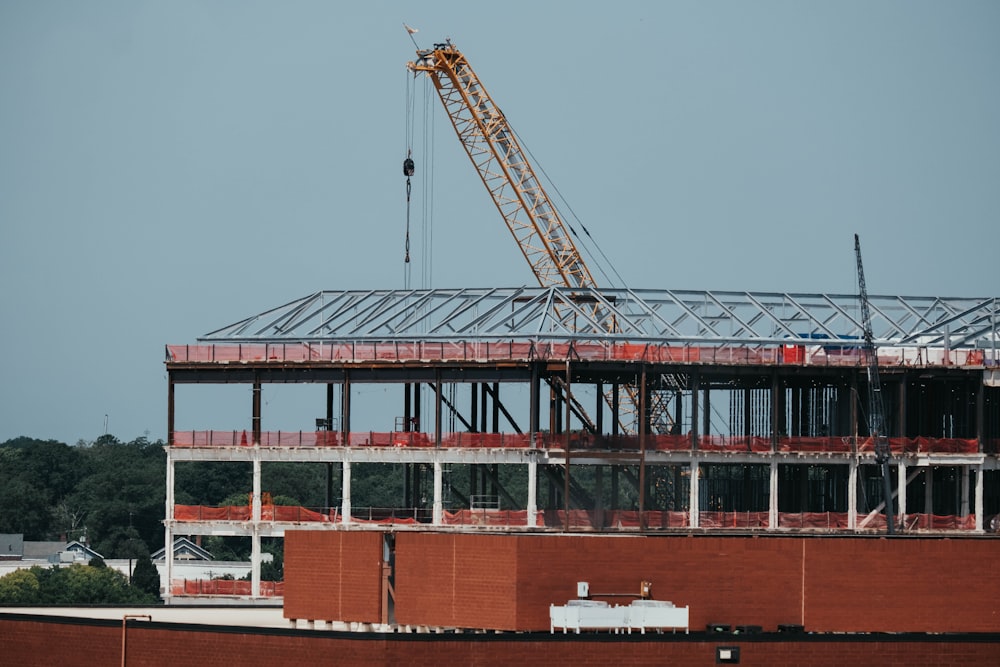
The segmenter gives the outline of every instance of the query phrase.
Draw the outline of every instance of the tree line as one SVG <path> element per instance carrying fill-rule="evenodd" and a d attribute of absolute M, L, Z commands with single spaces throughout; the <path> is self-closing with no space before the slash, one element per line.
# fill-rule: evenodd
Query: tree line
<path fill-rule="evenodd" d="M 166 457 L 164 441 L 141 437 L 125 443 L 109 433 L 91 442 L 81 441 L 72 446 L 58 441 L 19 437 L 0 443 L 0 533 L 23 534 L 25 541 L 83 541 L 105 558 L 140 558 L 164 547 Z M 175 465 L 174 497 L 177 504 L 214 506 L 247 505 L 252 491 L 252 468 L 249 462 L 182 462 Z M 340 467 L 323 463 L 275 462 L 262 466 L 262 487 L 275 504 L 296 505 L 323 510 L 340 503 Z M 369 464 L 355 466 L 352 473 L 354 498 L 376 507 L 400 507 L 403 482 L 400 466 Z M 250 553 L 250 538 L 205 536 L 202 545 L 218 560 L 247 560 Z M 280 555 L 280 540 L 263 548 Z"/>

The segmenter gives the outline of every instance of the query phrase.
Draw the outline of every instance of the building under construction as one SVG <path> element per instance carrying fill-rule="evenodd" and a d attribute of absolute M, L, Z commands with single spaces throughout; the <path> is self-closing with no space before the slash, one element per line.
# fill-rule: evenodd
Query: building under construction
<path fill-rule="evenodd" d="M 941 603 L 927 608 L 885 589 L 893 579 L 891 567 L 855 593 L 880 596 L 887 611 L 878 621 L 856 615 L 856 600 L 836 572 L 843 562 L 914 567 L 925 557 L 956 568 L 989 561 L 1000 503 L 1000 366 L 997 298 L 868 296 L 856 237 L 859 295 L 626 289 L 598 286 L 514 134 L 460 51 L 447 42 L 419 52 L 408 69 L 431 80 L 457 135 L 539 283 L 536 288 L 321 291 L 208 333 L 192 345 L 168 345 L 167 545 L 178 535 L 243 535 L 252 541 L 252 578 L 247 582 L 176 582 L 168 549 L 166 601 L 198 595 L 283 596 L 286 616 L 292 620 L 526 631 L 546 629 L 546 607 L 564 600 L 576 579 L 610 588 L 669 572 L 696 625 L 728 616 L 750 624 L 791 625 L 821 632 L 995 632 L 995 600 L 989 587 L 971 592 L 946 622 Z M 175 466 L 208 461 L 241 463 L 250 471 L 248 502 L 220 508 L 175 503 Z M 177 393 L 196 383 L 252 390 L 252 401 L 238 422 L 197 431 L 177 430 Z M 327 495 L 324 507 L 276 505 L 261 481 L 266 465 L 291 461 L 326 466 Z M 304 384 L 314 417 L 292 429 L 272 430 L 264 393 L 272 385 Z M 390 468 L 401 482 L 388 503 L 351 484 L 363 465 Z M 261 581 L 262 539 L 287 538 L 285 583 Z M 751 575 L 786 593 L 762 606 L 740 583 Z M 726 594 L 680 582 L 679 571 L 698 581 L 730 581 Z M 359 395 L 376 384 L 387 399 L 359 410 Z M 412 157 L 405 158 L 408 230 Z M 898 535 L 887 547 L 870 537 Z M 751 559 L 734 561 L 733 546 Z"/>
<path fill-rule="evenodd" d="M 866 414 L 868 374 L 855 295 L 520 288 L 512 289 L 316 293 L 212 332 L 193 345 L 167 346 L 169 401 L 167 537 L 201 533 L 252 536 L 259 555 L 259 539 L 305 525 L 318 529 L 418 526 L 439 530 L 640 532 L 685 533 L 692 531 L 878 533 L 887 530 L 882 485 Z M 871 301 L 891 457 L 892 516 L 901 533 L 981 534 L 996 530 L 991 517 L 999 511 L 1000 388 L 994 327 L 998 314 L 995 300 L 872 296 Z M 252 463 L 252 504 L 226 508 L 174 506 L 173 466 L 190 461 L 239 461 Z M 244 423 L 195 432 L 174 430 L 175 394 L 190 384 L 250 385 L 253 398 Z M 299 508 L 264 505 L 268 490 L 260 487 L 261 467 L 280 460 L 329 464 L 338 493 L 325 507 Z M 270 432 L 260 393 L 272 382 L 315 385 L 315 422 L 293 432 Z M 405 482 L 394 507 L 376 507 L 351 489 L 351 466 L 373 463 L 401 466 Z M 352 394 L 373 383 L 390 386 L 381 421 L 396 426 L 381 432 L 353 428 Z"/>

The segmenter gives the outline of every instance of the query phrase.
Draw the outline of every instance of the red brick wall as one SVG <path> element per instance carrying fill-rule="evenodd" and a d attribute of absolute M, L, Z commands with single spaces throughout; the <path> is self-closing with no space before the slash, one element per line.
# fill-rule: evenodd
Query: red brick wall
<path fill-rule="evenodd" d="M 548 605 L 564 603 L 576 595 L 576 581 L 589 581 L 591 593 L 637 593 L 640 581 L 652 580 L 654 597 L 690 607 L 691 628 L 700 629 L 711 623 L 758 625 L 773 632 L 780 624 L 800 624 L 815 632 L 1000 632 L 1000 541 L 988 539 L 800 537 L 632 536 L 438 534 L 421 532 L 396 534 L 395 581 L 395 619 L 398 624 L 513 630 L 548 630 Z M 381 620 L 381 534 L 368 532 L 297 531 L 286 534 L 285 575 L 285 615 L 289 618 L 375 622 Z"/>
<path fill-rule="evenodd" d="M 415 533 L 401 533 L 396 535 L 395 618 L 398 624 L 483 628 L 507 630 L 517 629 L 516 616 L 518 577 L 518 541 L 510 539 L 495 540 L 495 536 Z"/>
<path fill-rule="evenodd" d="M 548 607 L 576 596 L 576 581 L 588 581 L 593 593 L 636 593 L 641 580 L 652 580 L 654 597 L 690 607 L 691 628 L 704 628 L 706 624 L 759 625 L 772 632 L 780 624 L 802 624 L 810 631 L 955 632 L 1000 632 L 1000 541 L 978 540 L 836 538 L 636 537 L 525 535 L 518 536 L 408 533 L 397 536 L 396 579 L 398 622 L 416 625 L 435 625 L 530 630 L 549 629 Z"/>
<path fill-rule="evenodd" d="M 818 631 L 868 631 L 875 622 L 882 631 L 933 632 L 1000 632 L 1000 542 L 993 539 L 859 539 L 818 541 L 803 540 L 805 548 L 805 626 Z"/>
<path fill-rule="evenodd" d="M 949 638 L 873 641 L 867 638 L 845 635 L 833 640 L 818 641 L 807 636 L 781 641 L 722 638 L 622 635 L 584 635 L 580 637 L 511 635 L 456 636 L 359 634 L 354 636 L 324 631 L 225 629 L 142 622 L 128 626 L 127 663 L 130 667 L 176 667 L 184 664 L 205 667 L 273 667 L 277 665 L 336 665 L 435 666 L 443 664 L 492 666 L 573 664 L 578 665 L 714 665 L 717 646 L 739 646 L 742 665 L 785 665 L 840 666 L 846 664 L 871 664 L 908 666 L 949 664 L 996 665 L 1000 656 L 998 638 Z M 16 615 L 0 615 L 0 654 L 4 665 L 42 666 L 55 665 L 121 665 L 121 625 L 116 622 L 85 622 L 74 618 L 58 622 L 17 619 Z"/>
<path fill-rule="evenodd" d="M 576 595 L 576 581 L 588 581 L 592 595 L 603 593 L 638 593 L 641 580 L 652 581 L 654 599 L 669 600 L 679 606 L 690 606 L 690 627 L 703 629 L 708 623 L 726 623 L 734 625 L 759 625 L 774 630 L 781 623 L 800 623 L 801 547 L 798 541 L 759 539 L 605 537 L 571 536 L 519 536 L 519 562 L 530 567 L 521 571 L 518 592 L 518 626 L 523 629 L 549 629 L 548 606 L 553 603 L 562 604 Z M 617 601 L 627 605 L 629 599 Z"/>
<path fill-rule="evenodd" d="M 370 623 L 381 622 L 383 547 L 383 535 L 377 532 L 343 531 L 288 531 L 285 535 L 284 567 L 285 579 L 284 614 L 286 618 L 318 620 L 345 620 Z"/>

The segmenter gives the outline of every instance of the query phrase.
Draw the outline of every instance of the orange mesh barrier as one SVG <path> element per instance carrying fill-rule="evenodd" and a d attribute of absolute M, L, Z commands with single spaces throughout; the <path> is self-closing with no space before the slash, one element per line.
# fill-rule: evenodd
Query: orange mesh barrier
<path fill-rule="evenodd" d="M 895 453 L 976 453 L 980 450 L 977 439 L 945 438 L 901 438 L 888 438 L 891 451 Z M 858 439 L 858 452 L 874 452 L 874 441 L 870 438 Z"/>
<path fill-rule="evenodd" d="M 778 522 L 779 527 L 786 528 L 810 528 L 843 529 L 848 528 L 848 513 L 830 512 L 805 512 L 801 513 L 779 513 Z M 886 526 L 883 515 L 882 520 L 882 527 Z M 874 521 L 867 526 L 874 527 Z"/>
<path fill-rule="evenodd" d="M 273 520 L 287 522 L 330 522 L 330 518 L 328 515 L 298 506 L 270 506 L 273 516 Z M 268 508 L 262 508 L 262 511 Z"/>
<path fill-rule="evenodd" d="M 779 438 L 778 451 L 785 452 L 851 452 L 851 439 L 846 437 L 823 437 L 790 436 Z"/>
<path fill-rule="evenodd" d="M 770 439 L 756 436 L 730 436 L 711 435 L 698 437 L 698 448 L 703 451 L 719 451 L 742 452 L 750 451 L 757 452 L 767 452 L 771 450 Z M 690 436 L 683 436 L 684 440 L 679 442 L 684 444 L 683 449 L 690 449 Z"/>
<path fill-rule="evenodd" d="M 389 517 L 378 519 L 356 517 L 352 514 L 351 522 L 379 525 L 415 525 L 419 523 L 414 517 Z"/>
<path fill-rule="evenodd" d="M 700 511 L 698 515 L 699 527 L 710 528 L 766 528 L 769 523 L 768 511 L 733 512 L 719 511 Z"/>
<path fill-rule="evenodd" d="M 906 514 L 903 520 L 903 525 L 906 530 L 974 530 L 976 521 L 975 514 L 965 516 L 916 514 Z"/>
<path fill-rule="evenodd" d="M 171 581 L 170 590 L 172 596 L 197 595 L 241 596 L 248 597 L 252 595 L 252 581 L 219 579 L 203 580 L 176 579 Z M 279 597 L 284 595 L 284 582 L 260 581 L 260 595 L 264 597 Z"/>
<path fill-rule="evenodd" d="M 467 448 L 480 447 L 503 448 L 526 448 L 531 446 L 531 434 L 487 433 L 473 433 L 457 432 L 442 435 L 442 448 Z"/>
<path fill-rule="evenodd" d="M 613 344 L 578 342 L 573 343 L 467 342 L 390 341 L 378 343 L 302 343 L 207 345 L 166 345 L 166 361 L 178 363 L 341 361 L 531 360 L 560 360 L 571 359 L 641 361 L 661 363 L 706 363 L 752 365 L 794 364 L 798 365 L 859 366 L 865 363 L 864 355 L 856 348 L 846 345 L 786 345 L 762 348 L 750 346 L 676 346 L 636 343 Z M 883 350 L 878 357 L 880 366 L 983 366 L 988 361 L 983 350 L 929 350 L 922 348 Z"/>
<path fill-rule="evenodd" d="M 532 448 L 532 434 L 455 432 L 443 434 L 441 446 L 446 448 Z M 979 452 L 979 441 L 974 438 L 893 438 L 888 439 L 892 453 L 941 453 L 974 454 Z M 282 431 L 260 433 L 261 447 L 343 447 L 344 434 L 333 431 Z M 415 431 L 396 431 L 392 432 L 354 432 L 347 434 L 347 447 L 435 447 L 431 434 Z M 252 446 L 252 435 L 244 431 L 175 431 L 172 435 L 173 447 L 217 447 Z M 852 452 L 851 438 L 846 436 L 817 437 L 801 436 L 785 436 L 778 439 L 778 451 L 811 453 Z M 771 437 L 707 435 L 698 437 L 698 449 L 703 451 L 732 452 L 771 452 Z M 639 451 L 639 436 L 612 436 L 583 433 L 571 433 L 568 440 L 571 450 L 606 450 Z M 646 435 L 646 450 L 691 451 L 691 435 L 673 435 Z M 534 447 L 563 450 L 566 445 L 566 434 L 534 433 Z M 874 444 L 871 438 L 858 438 L 857 449 L 863 453 L 874 453 Z M 1000 449 L 1000 439 L 984 441 L 984 449 L 990 453 Z"/>
<path fill-rule="evenodd" d="M 174 505 L 174 519 L 180 521 L 246 521 L 250 519 L 250 508 L 246 506 L 228 506 L 216 507 L 189 505 Z"/>
<path fill-rule="evenodd" d="M 569 526 L 572 528 L 594 528 L 592 512 L 585 510 L 568 510 Z M 544 510 L 542 513 L 545 526 L 554 528 L 565 527 L 566 523 L 567 513 L 565 510 Z"/>
<path fill-rule="evenodd" d="M 443 524 L 448 525 L 475 526 L 527 526 L 527 511 L 525 510 L 464 509 L 451 512 L 443 512 Z"/>
<path fill-rule="evenodd" d="M 522 527 L 527 525 L 527 510 L 463 509 L 443 512 L 442 524 L 457 526 L 501 526 Z M 602 513 L 584 510 L 570 510 L 570 529 L 638 529 L 640 512 L 632 510 L 606 510 Z M 769 527 L 769 513 L 765 511 L 699 511 L 699 528 L 717 528 L 760 529 Z M 778 528 L 848 530 L 848 512 L 813 512 L 795 513 L 783 512 L 778 514 Z M 351 522 L 375 525 L 413 525 L 430 523 L 430 513 L 426 510 L 368 508 L 367 512 L 352 513 Z M 245 506 L 208 507 L 203 506 L 175 505 L 174 518 L 179 521 L 250 521 L 251 509 Z M 900 527 L 905 530 L 951 530 L 970 531 L 975 529 L 975 516 L 907 514 Z M 338 519 L 336 507 L 328 514 L 297 506 L 264 505 L 261 511 L 261 521 L 335 523 Z M 653 530 L 689 527 L 689 514 L 685 511 L 648 510 L 644 513 L 646 529 Z M 543 510 L 538 513 L 545 526 L 554 529 L 565 528 L 566 513 L 562 510 Z M 857 520 L 859 530 L 881 530 L 886 528 L 885 516 L 880 513 L 869 518 L 859 513 Z"/>
<path fill-rule="evenodd" d="M 180 521 L 249 521 L 252 517 L 252 509 L 248 506 L 225 506 L 219 507 L 184 505 L 174 505 L 174 519 Z M 332 509 L 330 515 L 298 506 L 278 506 L 266 504 L 261 507 L 261 521 L 301 522 L 329 522 L 336 521 L 336 508 Z"/>

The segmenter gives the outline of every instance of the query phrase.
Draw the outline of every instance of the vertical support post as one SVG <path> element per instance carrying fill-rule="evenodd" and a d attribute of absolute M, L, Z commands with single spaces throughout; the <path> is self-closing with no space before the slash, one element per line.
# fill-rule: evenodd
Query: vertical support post
<path fill-rule="evenodd" d="M 563 493 L 565 521 L 565 529 L 568 533 L 570 527 L 570 434 L 571 430 L 570 423 L 572 398 L 571 391 L 571 382 L 570 363 L 567 357 L 565 369 L 565 390 L 564 401 L 565 407 L 564 468 L 564 488 Z"/>
<path fill-rule="evenodd" d="M 350 449 L 344 451 L 344 457 L 342 463 L 342 477 L 341 524 L 346 525 L 351 524 L 351 514 L 352 510 L 351 503 L 351 470 Z"/>
<path fill-rule="evenodd" d="M 769 530 L 776 530 L 779 526 L 778 497 L 778 462 L 772 457 L 770 461 L 769 472 Z"/>
<path fill-rule="evenodd" d="M 604 401 L 603 382 L 599 380 L 596 383 L 595 425 L 597 436 L 603 435 L 604 431 L 604 422 L 603 418 L 604 414 Z"/>
<path fill-rule="evenodd" d="M 899 525 L 905 529 L 905 522 L 907 498 L 907 475 L 905 462 L 899 458 L 897 465 L 897 492 Z"/>
<path fill-rule="evenodd" d="M 412 410 L 411 399 L 412 383 L 405 383 L 403 389 L 403 397 L 404 401 L 403 410 L 403 432 L 410 432 L 412 424 Z"/>
<path fill-rule="evenodd" d="M 530 376 L 529 399 L 529 429 L 531 440 L 531 446 L 534 448 L 538 446 L 537 437 L 539 429 L 540 395 L 540 381 L 537 362 L 531 364 Z"/>
<path fill-rule="evenodd" d="M 706 382 L 703 390 L 704 396 L 704 404 L 701 410 L 703 418 L 703 425 L 701 430 L 701 434 L 706 437 L 711 436 L 711 420 L 710 397 L 710 382 Z"/>
<path fill-rule="evenodd" d="M 640 532 L 644 532 L 646 528 L 645 508 L 646 500 L 646 462 L 645 458 L 646 452 L 646 442 L 648 430 L 648 417 L 649 411 L 647 403 L 648 398 L 647 383 L 647 372 L 645 362 L 641 366 L 639 382 L 639 404 L 638 408 L 639 440 L 639 467 L 638 494 L 639 526 Z"/>
<path fill-rule="evenodd" d="M 403 495 L 403 502 L 406 507 L 414 508 L 417 506 L 416 497 L 417 495 L 411 483 L 411 475 L 415 484 L 417 473 L 417 464 L 407 462 L 403 464 L 403 480 L 404 484 Z M 412 383 L 406 382 L 403 386 L 403 416 L 402 431 L 410 434 L 412 425 L 411 398 Z"/>
<path fill-rule="evenodd" d="M 753 435 L 751 427 L 752 412 L 751 403 L 751 390 L 747 388 L 742 389 L 743 399 L 743 434 L 749 441 L 749 437 Z"/>
<path fill-rule="evenodd" d="M 848 528 L 854 531 L 857 527 L 857 494 L 858 472 L 858 460 L 855 454 L 849 459 L 848 468 L 848 487 L 847 491 L 848 503 Z"/>
<path fill-rule="evenodd" d="M 983 520 L 984 504 L 984 466 L 982 462 L 976 466 L 975 494 L 975 532 L 982 533 L 985 528 Z"/>
<path fill-rule="evenodd" d="M 691 375 L 691 431 L 690 450 L 698 450 L 699 428 L 699 405 L 700 383 L 700 374 L 695 370 Z"/>
<path fill-rule="evenodd" d="M 442 423 L 443 389 L 440 369 L 435 369 L 435 403 L 434 426 L 434 440 L 436 448 L 440 448 L 442 441 Z"/>
<path fill-rule="evenodd" d="M 261 438 L 261 407 L 262 403 L 261 396 L 261 383 L 258 377 L 255 376 L 253 383 L 252 396 L 252 444 L 256 446 L 260 444 Z"/>
<path fill-rule="evenodd" d="M 491 433 L 500 433 L 500 405 L 499 382 L 494 382 L 492 388 L 492 396 L 493 400 L 492 405 L 492 426 Z"/>
<path fill-rule="evenodd" d="M 341 414 L 342 446 L 349 446 L 349 437 L 351 429 L 351 381 L 350 372 L 345 369 L 343 375 L 341 402 Z"/>
<path fill-rule="evenodd" d="M 692 459 L 690 466 L 689 505 L 689 527 L 694 528 L 699 528 L 699 514 L 700 510 L 699 499 L 699 465 L 697 459 Z"/>
<path fill-rule="evenodd" d="M 332 431 L 332 427 L 334 415 L 334 383 L 327 383 L 326 388 L 326 403 L 325 410 L 326 428 L 324 445 L 331 445 Z M 333 462 L 326 462 L 326 490 L 325 494 L 326 502 L 326 510 L 329 514 L 333 501 Z"/>
<path fill-rule="evenodd" d="M 174 442 L 175 410 L 175 386 L 173 380 L 168 377 L 167 416 L 167 447 L 173 446 Z"/>
<path fill-rule="evenodd" d="M 487 383 L 483 382 L 481 387 L 480 396 L 480 415 L 481 423 L 479 429 L 478 429 L 480 433 L 488 433 L 490 429 L 489 428 L 488 415 L 487 411 L 488 405 L 488 398 Z"/>
<path fill-rule="evenodd" d="M 434 485 L 433 496 L 432 522 L 434 526 L 439 526 L 443 524 L 443 467 L 440 457 L 442 452 L 435 452 L 435 458 L 433 464 Z"/>
<path fill-rule="evenodd" d="M 783 429 L 781 423 L 784 417 L 784 410 L 781 409 L 783 401 L 780 400 L 781 394 L 780 385 L 777 370 L 774 370 L 772 374 L 771 399 L 771 425 L 772 451 L 778 451 L 779 440 Z"/>
<path fill-rule="evenodd" d="M 528 527 L 533 527 L 537 526 L 537 460 L 535 456 L 530 456 L 528 461 L 527 504 L 527 523 Z"/>
<path fill-rule="evenodd" d="M 683 415 L 683 406 L 681 389 L 677 388 L 674 399 L 675 406 L 674 407 L 674 420 L 676 432 L 678 434 L 682 433 Z"/>
<path fill-rule="evenodd" d="M 260 533 L 262 516 L 261 507 L 262 499 L 261 476 L 262 465 L 260 455 L 260 449 L 256 447 L 251 451 L 253 475 L 251 555 L 251 598 L 260 597 L 261 565 L 261 538 Z"/>
<path fill-rule="evenodd" d="M 613 438 L 620 434 L 620 386 L 617 379 L 612 386 L 612 426 L 611 433 Z"/>

